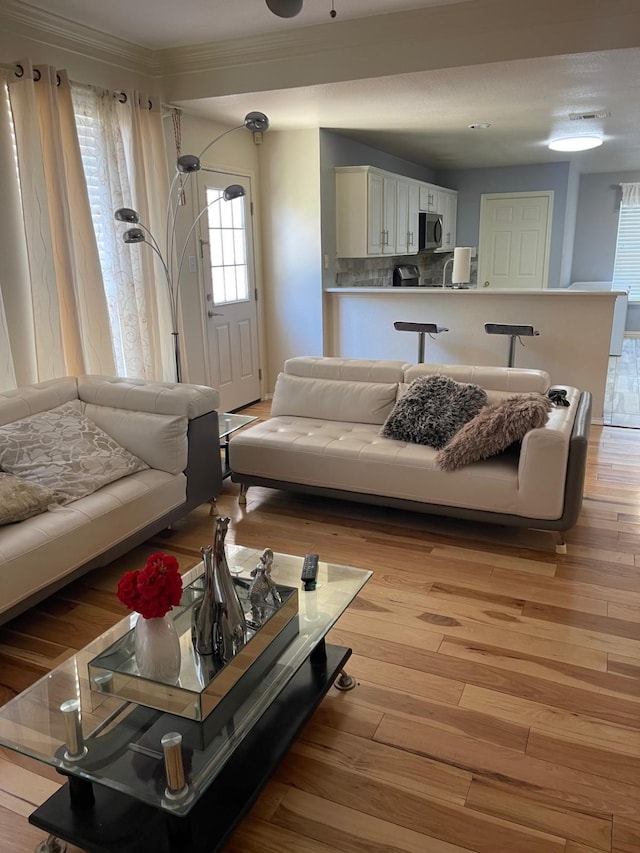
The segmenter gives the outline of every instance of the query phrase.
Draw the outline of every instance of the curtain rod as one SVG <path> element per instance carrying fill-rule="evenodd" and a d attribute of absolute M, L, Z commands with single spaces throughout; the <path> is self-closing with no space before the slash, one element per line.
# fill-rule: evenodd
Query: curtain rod
<path fill-rule="evenodd" d="M 18 78 L 24 75 L 24 69 L 21 64 L 16 63 L 10 64 L 4 63 L 0 63 L 0 69 L 8 71 L 13 71 Z"/>
<path fill-rule="evenodd" d="M 83 88 L 101 91 L 108 93 L 117 98 L 121 103 L 125 103 L 129 100 L 127 94 L 123 91 L 116 91 L 91 84 L 81 83 L 74 81 L 70 81 L 76 86 Z M 22 65 L 18 63 L 9 64 L 0 62 L 0 70 L 10 71 L 14 73 L 16 77 L 20 77 L 24 76 L 24 69 Z M 179 112 L 176 108 L 161 103 L 160 108 L 165 114 L 173 112 Z M 40 72 L 34 65 L 34 70 L 38 76 L 34 78 L 36 82 L 40 79 Z M 153 109 L 153 104 L 152 99 L 147 96 L 149 110 Z M 58 76 L 58 86 L 61 80 Z"/>

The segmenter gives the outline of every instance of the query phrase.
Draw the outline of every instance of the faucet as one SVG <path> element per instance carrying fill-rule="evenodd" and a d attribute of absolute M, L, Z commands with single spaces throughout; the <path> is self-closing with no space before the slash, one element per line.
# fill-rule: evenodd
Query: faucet
<path fill-rule="evenodd" d="M 452 256 L 446 260 L 443 266 L 442 287 L 443 288 L 445 288 L 445 281 L 447 265 L 454 262 L 454 257 Z"/>

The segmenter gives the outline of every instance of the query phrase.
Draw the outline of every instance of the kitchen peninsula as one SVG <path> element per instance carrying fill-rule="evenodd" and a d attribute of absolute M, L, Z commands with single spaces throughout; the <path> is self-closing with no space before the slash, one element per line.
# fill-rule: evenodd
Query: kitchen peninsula
<path fill-rule="evenodd" d="M 429 287 L 328 288 L 325 292 L 327 331 L 325 354 L 346 357 L 400 359 L 415 363 L 418 351 L 418 334 L 411 332 L 401 332 L 394 329 L 394 321 L 434 323 L 450 331 L 426 337 L 425 362 L 448 364 L 508 365 L 509 337 L 484 333 L 484 323 L 530 324 L 539 332 L 539 336 L 522 338 L 523 347 L 516 341 L 514 366 L 541 369 L 549 372 L 553 384 L 565 384 L 591 391 L 593 398 L 593 423 L 602 423 L 610 341 L 616 291 L 585 291 L 561 289 L 513 290 L 458 289 Z"/>

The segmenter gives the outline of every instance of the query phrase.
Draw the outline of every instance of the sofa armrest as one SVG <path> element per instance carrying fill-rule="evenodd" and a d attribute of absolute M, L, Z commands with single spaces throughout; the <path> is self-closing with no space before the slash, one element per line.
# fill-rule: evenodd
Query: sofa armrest
<path fill-rule="evenodd" d="M 187 511 L 217 496 L 221 490 L 222 478 L 217 407 L 219 403 L 218 391 L 210 387 L 184 383 L 162 383 L 105 376 L 90 375 L 78 377 L 78 397 L 86 403 L 95 420 L 108 432 L 127 446 L 132 445 L 126 434 L 127 419 L 122 413 L 113 421 L 118 409 L 134 413 L 147 413 L 145 417 L 164 416 L 165 424 L 155 428 L 159 442 L 156 451 L 164 455 L 164 462 L 157 466 L 174 473 L 183 470 L 187 479 L 186 496 Z M 176 443 L 180 444 L 179 432 L 182 432 L 182 450 L 170 453 L 169 449 Z M 141 457 L 149 456 L 149 452 L 135 448 Z M 182 457 L 178 465 L 176 453 Z M 186 428 L 186 454 L 184 446 Z"/>
<path fill-rule="evenodd" d="M 220 493 L 222 485 L 222 470 L 219 433 L 218 413 L 214 411 L 189 420 L 188 429 L 188 460 L 185 472 L 187 479 L 187 511 L 215 497 Z"/>
<path fill-rule="evenodd" d="M 523 439 L 520 454 L 518 471 L 519 511 L 533 518 L 554 519 L 564 517 L 569 486 L 572 501 L 578 500 L 578 512 L 581 500 L 586 456 L 586 443 L 589 429 L 590 395 L 586 392 L 581 393 L 576 388 L 567 388 L 568 407 L 557 407 L 553 409 L 546 425 L 528 432 Z M 582 443 L 585 447 L 582 455 Z"/>

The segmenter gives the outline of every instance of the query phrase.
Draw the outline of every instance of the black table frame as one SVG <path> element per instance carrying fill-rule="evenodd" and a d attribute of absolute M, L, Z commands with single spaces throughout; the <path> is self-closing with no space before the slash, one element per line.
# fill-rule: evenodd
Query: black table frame
<path fill-rule="evenodd" d="M 182 817 L 139 801 L 133 797 L 74 776 L 29 817 L 29 822 L 52 835 L 77 845 L 92 853 L 213 853 L 220 850 L 251 807 L 305 724 L 310 718 L 344 667 L 351 654 L 351 649 L 327 644 L 323 638 L 272 704 L 258 720 L 220 772 L 186 815 Z"/>

